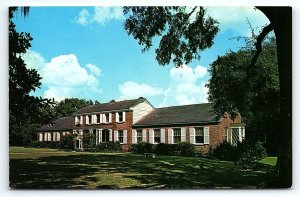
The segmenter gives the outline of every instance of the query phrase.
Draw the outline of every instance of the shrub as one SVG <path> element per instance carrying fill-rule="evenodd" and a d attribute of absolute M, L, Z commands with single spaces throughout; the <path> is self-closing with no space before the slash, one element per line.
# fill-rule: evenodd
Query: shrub
<path fill-rule="evenodd" d="M 75 144 L 74 141 L 76 136 L 72 134 L 68 134 L 70 135 L 61 136 L 59 146 L 60 149 L 67 150 L 73 150 L 75 149 L 74 144 Z"/>
<path fill-rule="evenodd" d="M 238 152 L 238 159 L 236 163 L 242 168 L 245 169 L 252 169 L 258 167 L 258 161 L 262 159 L 267 156 L 266 154 L 266 150 L 263 146 L 261 142 L 257 142 L 254 144 L 250 144 L 246 142 L 244 142 L 239 144 L 238 144 L 237 148 Z"/>
<path fill-rule="evenodd" d="M 83 147 L 85 151 L 89 151 L 95 148 L 96 144 L 95 146 L 96 142 L 96 136 L 93 134 L 85 133 L 87 134 L 83 134 L 82 143 L 83 143 Z"/>
<path fill-rule="evenodd" d="M 155 146 L 153 144 L 142 142 L 141 142 L 137 144 L 133 144 L 131 147 L 131 150 L 130 151 L 137 154 L 147 153 L 151 153 L 155 152 L 154 150 Z"/>
<path fill-rule="evenodd" d="M 95 146 L 95 147 L 90 150 L 93 152 L 121 152 L 122 149 L 120 143 L 118 142 L 107 142 L 105 143 L 100 143 L 100 144 Z"/>
<path fill-rule="evenodd" d="M 168 154 L 169 152 L 169 144 L 160 143 L 156 145 L 155 149 L 155 153 L 159 155 L 170 155 Z"/>
<path fill-rule="evenodd" d="M 218 159 L 228 161 L 237 161 L 238 157 L 238 156 L 236 151 L 237 147 L 235 147 L 229 143 L 227 142 L 223 142 L 219 144 L 215 149 L 211 151 L 212 156 Z"/>
<path fill-rule="evenodd" d="M 160 143 L 155 145 L 143 142 L 140 143 L 131 145 L 130 151 L 137 154 L 150 153 L 155 153 L 159 155 L 182 156 L 194 156 L 195 154 L 195 149 L 194 145 L 185 142 L 176 144 L 168 144 Z"/>
<path fill-rule="evenodd" d="M 59 147 L 60 142 L 56 141 L 34 141 L 28 146 L 36 148 L 49 148 L 58 149 Z"/>
<path fill-rule="evenodd" d="M 187 157 L 191 156 L 195 156 L 195 146 L 192 144 L 186 142 L 183 142 L 176 144 L 178 146 L 174 149 L 177 149 L 177 154 L 181 156 L 185 156 Z"/>

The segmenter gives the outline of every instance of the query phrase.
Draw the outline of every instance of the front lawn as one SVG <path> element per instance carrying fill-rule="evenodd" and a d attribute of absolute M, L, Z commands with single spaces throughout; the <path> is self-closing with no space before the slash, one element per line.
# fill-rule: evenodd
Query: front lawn
<path fill-rule="evenodd" d="M 268 164 L 268 159 L 259 171 L 244 171 L 239 169 L 231 162 L 220 161 L 194 157 L 158 156 L 155 158 L 146 158 L 142 155 L 126 153 L 97 153 L 75 152 L 67 152 L 50 149 L 37 149 L 14 147 L 10 147 L 10 188 L 103 188 L 107 189 L 116 188 L 145 188 L 154 189 L 162 188 L 171 189 L 176 188 L 180 189 L 199 188 L 262 188 L 266 187 L 266 180 L 270 179 L 273 166 Z M 203 163 L 203 168 L 199 169 L 199 163 Z"/>

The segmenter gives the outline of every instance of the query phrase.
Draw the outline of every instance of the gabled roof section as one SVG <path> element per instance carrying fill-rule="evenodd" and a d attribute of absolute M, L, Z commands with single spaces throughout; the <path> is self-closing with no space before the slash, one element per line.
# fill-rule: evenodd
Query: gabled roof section
<path fill-rule="evenodd" d="M 58 131 L 71 130 L 73 126 L 74 121 L 73 117 L 69 116 L 71 117 L 63 117 L 56 120 L 51 124 L 48 124 L 41 127 L 36 130 L 38 131 Z"/>
<path fill-rule="evenodd" d="M 205 103 L 203 104 L 196 104 L 188 105 L 176 106 L 161 108 L 157 108 L 155 109 L 136 123 L 132 126 L 146 126 L 167 125 L 183 124 L 196 123 L 201 123 L 218 122 L 216 114 L 214 114 L 213 105 L 210 103 Z"/>
<path fill-rule="evenodd" d="M 130 110 L 130 108 L 142 102 L 146 101 L 149 103 L 146 98 L 141 97 L 140 98 L 131 100 L 117 101 L 106 103 L 95 105 L 90 105 L 82 109 L 81 109 L 74 113 L 74 115 L 86 114 L 94 112 L 114 111 L 121 110 Z"/>

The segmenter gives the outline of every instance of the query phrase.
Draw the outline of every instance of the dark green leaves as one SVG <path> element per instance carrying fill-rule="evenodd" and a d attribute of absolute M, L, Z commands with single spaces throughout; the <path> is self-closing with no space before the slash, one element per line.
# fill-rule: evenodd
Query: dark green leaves
<path fill-rule="evenodd" d="M 152 45 L 153 38 L 157 37 L 161 37 L 158 48 L 155 50 L 156 54 L 156 59 L 160 65 L 164 65 L 168 64 L 172 61 L 174 65 L 178 67 L 184 63 L 188 63 L 195 59 L 199 59 L 200 57 L 199 52 L 212 46 L 214 37 L 218 33 L 219 29 L 217 25 L 219 23 L 210 17 L 205 17 L 205 9 L 202 7 L 196 7 L 189 9 L 186 7 L 124 7 L 124 14 L 129 16 L 128 17 L 125 22 L 124 27 L 128 34 L 133 36 L 143 48 L 142 51 L 148 50 Z"/>

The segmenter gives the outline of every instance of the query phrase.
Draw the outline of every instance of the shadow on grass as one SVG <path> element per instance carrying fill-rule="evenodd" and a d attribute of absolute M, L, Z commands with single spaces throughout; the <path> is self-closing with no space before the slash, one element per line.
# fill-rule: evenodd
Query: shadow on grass
<path fill-rule="evenodd" d="M 64 189 L 73 188 L 114 189 L 118 188 L 135 189 L 172 189 L 227 188 L 260 188 L 265 187 L 265 181 L 269 178 L 272 167 L 266 166 L 260 171 L 245 172 L 235 168 L 233 164 L 229 162 L 223 162 L 214 160 L 202 159 L 203 169 L 199 168 L 200 158 L 168 157 L 146 158 L 141 155 L 121 154 L 81 154 L 79 155 L 55 156 L 41 157 L 37 159 L 10 159 L 10 187 L 18 189 L 36 189 L 43 188 Z"/>

